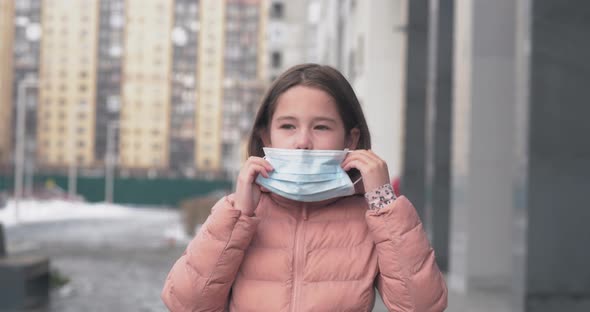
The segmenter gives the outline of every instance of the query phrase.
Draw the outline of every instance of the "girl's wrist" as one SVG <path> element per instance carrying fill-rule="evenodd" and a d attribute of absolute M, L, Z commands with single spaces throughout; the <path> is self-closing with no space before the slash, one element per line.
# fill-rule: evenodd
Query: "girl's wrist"
<path fill-rule="evenodd" d="M 369 206 L 369 210 L 376 210 L 384 207 L 393 202 L 396 198 L 393 189 L 392 184 L 386 183 L 370 191 L 365 193 L 365 198 Z"/>

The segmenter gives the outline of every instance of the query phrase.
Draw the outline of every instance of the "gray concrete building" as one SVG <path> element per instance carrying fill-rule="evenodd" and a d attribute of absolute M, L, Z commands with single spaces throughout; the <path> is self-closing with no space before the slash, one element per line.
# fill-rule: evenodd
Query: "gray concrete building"
<path fill-rule="evenodd" d="M 441 267 L 448 266 L 447 280 L 453 295 L 451 307 L 459 311 L 472 311 L 476 305 L 480 311 L 587 311 L 590 307 L 589 267 L 585 263 L 589 256 L 583 247 L 590 234 L 585 222 L 590 219 L 584 198 L 590 184 L 590 150 L 585 138 L 590 129 L 586 120 L 588 89 L 584 87 L 590 80 L 585 64 L 590 46 L 585 38 L 590 31 L 590 5 L 583 1 L 560 2 L 537 0 L 507 1 L 432 1 L 411 1 L 409 8 L 407 62 L 405 151 L 403 191 L 416 203 L 426 224 Z"/>
<path fill-rule="evenodd" d="M 302 1 L 270 0 L 268 10 L 267 47 L 267 69 L 268 81 L 271 82 L 285 70 L 292 66 L 308 61 L 306 52 L 308 39 L 314 34 L 309 34 L 306 25 L 308 17 L 308 0 Z"/>
<path fill-rule="evenodd" d="M 425 224 L 440 266 L 447 274 L 447 281 L 451 291 L 449 311 L 588 311 L 590 307 L 590 268 L 586 265 L 588 253 L 584 247 L 590 232 L 585 224 L 590 218 L 584 199 L 590 184 L 587 108 L 589 73 L 586 62 L 590 47 L 586 38 L 590 32 L 590 5 L 583 1 L 558 2 L 545 0 L 491 1 L 466 0 L 460 1 L 420 0 L 393 2 L 328 1 L 314 0 L 309 4 L 320 12 L 308 27 L 318 34 L 308 46 L 318 62 L 336 66 L 349 78 L 362 101 L 372 133 L 385 133 L 385 140 L 375 140 L 376 148 L 398 149 L 399 154 L 387 158 L 392 174 L 399 172 L 402 178 L 402 191 L 415 205 Z M 384 124 L 373 116 L 378 111 L 392 122 Z M 372 70 L 371 61 L 390 72 Z M 378 58 L 382 51 L 387 51 L 387 57 Z M 379 87 L 384 80 L 389 90 Z M 395 99 L 400 98 L 399 109 Z"/>

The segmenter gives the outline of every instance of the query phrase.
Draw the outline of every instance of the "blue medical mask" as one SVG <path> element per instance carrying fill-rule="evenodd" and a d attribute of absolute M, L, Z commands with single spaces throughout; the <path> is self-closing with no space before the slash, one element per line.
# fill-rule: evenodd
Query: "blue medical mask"
<path fill-rule="evenodd" d="M 298 201 L 307 202 L 321 201 L 332 198 L 351 195 L 355 193 L 354 185 L 358 180 L 353 183 L 347 173 L 342 169 L 341 164 L 349 150 L 311 150 L 291 149 L 263 148 L 266 160 L 273 166 L 274 170 L 269 173 L 269 179 L 259 175 L 256 180 L 257 183 L 274 193 L 286 198 Z"/>

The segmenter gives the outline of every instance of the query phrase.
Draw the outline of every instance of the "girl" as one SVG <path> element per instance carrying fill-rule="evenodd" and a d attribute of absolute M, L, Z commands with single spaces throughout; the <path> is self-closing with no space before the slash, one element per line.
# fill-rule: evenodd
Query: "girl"
<path fill-rule="evenodd" d="M 235 193 L 220 200 L 213 208 L 210 216 L 169 273 L 162 294 L 162 299 L 171 311 L 371 311 L 375 301 L 375 286 L 390 311 L 443 311 L 447 304 L 447 287 L 435 261 L 435 257 L 414 207 L 405 197 L 394 198 L 386 163 L 370 150 L 370 136 L 361 107 L 352 88 L 340 72 L 330 67 L 304 63 L 289 69 L 273 83 L 264 98 L 255 120 L 249 142 L 249 157 L 238 175 Z"/>

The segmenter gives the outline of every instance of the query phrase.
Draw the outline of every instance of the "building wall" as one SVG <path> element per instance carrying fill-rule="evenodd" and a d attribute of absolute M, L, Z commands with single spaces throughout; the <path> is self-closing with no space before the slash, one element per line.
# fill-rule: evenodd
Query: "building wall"
<path fill-rule="evenodd" d="M 273 0 L 268 2 L 268 26 L 267 30 L 268 42 L 267 48 L 268 50 L 267 68 L 268 82 L 272 81 L 284 71 L 290 67 L 304 62 L 306 54 L 306 37 L 307 1 L 297 1 Z"/>
<path fill-rule="evenodd" d="M 172 95 L 170 122 L 170 162 L 169 166 L 172 171 L 192 177 L 196 175 L 195 164 L 195 143 L 198 139 L 195 135 L 195 117 L 196 101 L 197 55 L 199 24 L 199 1 L 191 0 L 175 0 L 175 9 L 174 28 L 172 32 L 173 56 Z"/>
<path fill-rule="evenodd" d="M 227 0 L 224 56 L 223 101 L 222 152 L 222 165 L 228 176 L 233 177 L 237 175 L 243 159 L 241 148 L 242 142 L 247 139 L 254 114 L 262 96 L 260 65 L 261 57 L 266 51 L 260 49 L 265 46 L 260 44 L 261 28 L 264 24 L 263 7 L 265 5 L 264 1 L 252 0 Z"/>
<path fill-rule="evenodd" d="M 72 3 L 68 1 L 43 2 L 42 13 L 43 34 L 41 46 L 41 56 L 39 102 L 37 113 L 38 126 L 37 135 L 39 160 L 46 165 L 55 166 L 63 166 L 74 161 L 83 165 L 91 165 L 94 161 L 94 125 L 95 115 L 96 69 L 97 60 L 96 55 L 98 28 L 98 0 Z"/>
<path fill-rule="evenodd" d="M 268 40 L 269 18 L 269 6 L 270 0 L 260 0 L 259 9 L 260 7 L 260 17 L 258 31 L 258 50 L 261 52 L 258 55 L 257 64 L 258 80 L 264 83 L 264 82 L 268 81 L 269 73 L 268 62 L 269 56 L 267 52 L 269 44 Z"/>
<path fill-rule="evenodd" d="M 37 83 L 29 86 L 26 91 L 25 119 L 24 148 L 24 158 L 25 172 L 28 173 L 32 171 L 36 165 L 37 135 L 37 118 L 36 118 L 38 106 L 38 82 L 40 58 L 41 20 L 41 0 L 31 0 L 29 1 L 13 1 L 15 13 L 14 20 L 14 31 L 12 57 L 13 72 L 12 87 L 12 119 L 16 120 L 16 104 L 18 87 L 22 84 L 25 79 L 29 81 L 37 81 Z M 11 138 L 12 142 L 12 146 L 16 147 L 15 130 L 16 123 L 12 122 L 13 129 Z"/>
<path fill-rule="evenodd" d="M 12 58 L 14 31 L 14 1 L 10 0 L 0 0 L 0 164 L 7 164 L 11 158 L 12 148 L 11 135 L 12 137 L 12 94 L 13 72 Z"/>
<path fill-rule="evenodd" d="M 106 152 L 107 143 L 108 139 L 116 141 L 118 136 L 107 138 L 107 129 L 109 124 L 119 121 L 119 114 L 121 107 L 121 71 L 123 51 L 123 41 L 125 17 L 125 0 L 99 0 L 100 9 L 99 36 L 99 44 L 97 48 L 98 61 L 97 76 L 96 128 L 95 137 L 95 157 L 98 163 L 103 163 Z M 113 142 L 113 146 L 118 146 L 118 143 Z"/>
<path fill-rule="evenodd" d="M 225 14 L 226 6 L 225 1 L 205 0 L 200 2 L 200 26 L 197 62 L 197 87 L 198 93 L 195 119 L 196 133 L 198 140 L 195 145 L 195 160 L 198 171 L 208 172 L 216 174 L 221 171 L 221 135 L 223 88 L 223 81 L 225 30 Z"/>
<path fill-rule="evenodd" d="M 405 2 L 400 0 L 396 1 L 377 0 L 373 1 L 361 1 L 315 0 L 310 2 L 310 13 L 318 15 L 317 24 L 312 27 L 316 32 L 315 45 L 316 60 L 323 64 L 333 66 L 340 70 L 352 85 L 363 108 L 372 137 L 372 147 L 388 164 L 391 177 L 399 175 L 401 170 L 403 91 L 404 80 L 402 75 L 403 71 L 405 39 L 404 24 L 404 14 Z"/>
<path fill-rule="evenodd" d="M 345 19 L 345 29 L 342 68 L 355 90 L 363 108 L 372 138 L 372 147 L 375 152 L 388 163 L 390 175 L 395 176 L 400 174 L 401 169 L 403 94 L 403 73 L 405 34 L 400 26 L 404 24 L 403 15 L 404 1 L 375 0 L 377 1 L 356 1 L 350 2 L 344 7 L 350 11 Z"/>
<path fill-rule="evenodd" d="M 126 18 L 123 63 L 122 104 L 120 119 L 121 126 L 119 147 L 120 151 L 120 165 L 126 169 L 168 168 L 168 157 L 170 101 L 171 91 L 170 80 L 172 64 L 171 31 L 173 23 L 173 2 L 162 0 L 126 0 Z"/>

